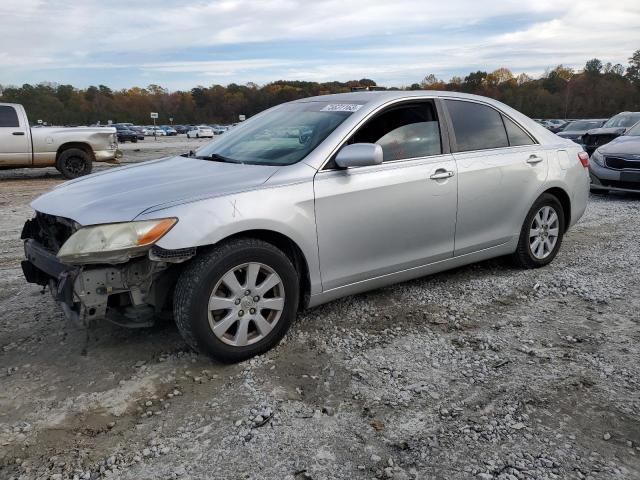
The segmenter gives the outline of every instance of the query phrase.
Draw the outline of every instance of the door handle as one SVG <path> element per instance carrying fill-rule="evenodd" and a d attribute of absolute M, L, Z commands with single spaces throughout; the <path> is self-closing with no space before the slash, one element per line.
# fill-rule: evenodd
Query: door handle
<path fill-rule="evenodd" d="M 454 172 L 442 169 L 438 169 L 435 173 L 430 176 L 430 179 L 435 180 L 445 179 L 454 176 Z"/>
<path fill-rule="evenodd" d="M 24 136 L 25 134 L 25 132 L 19 131 L 17 132 L 13 132 L 12 135 L 19 136 Z"/>
<path fill-rule="evenodd" d="M 539 163 L 543 161 L 543 158 L 536 155 L 532 155 L 525 161 L 528 163 L 532 165 Z"/>

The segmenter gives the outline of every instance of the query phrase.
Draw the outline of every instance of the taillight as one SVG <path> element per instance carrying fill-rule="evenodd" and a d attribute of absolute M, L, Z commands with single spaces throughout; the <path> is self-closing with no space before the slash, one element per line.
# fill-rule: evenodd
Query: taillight
<path fill-rule="evenodd" d="M 589 156 L 586 152 L 582 151 L 578 153 L 578 158 L 580 161 L 583 167 L 587 168 L 589 165 Z"/>

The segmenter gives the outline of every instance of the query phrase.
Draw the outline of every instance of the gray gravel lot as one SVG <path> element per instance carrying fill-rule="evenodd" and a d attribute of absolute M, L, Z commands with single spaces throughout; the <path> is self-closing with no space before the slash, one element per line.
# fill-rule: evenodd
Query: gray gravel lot
<path fill-rule="evenodd" d="M 522 271 L 499 259 L 337 301 L 302 314 L 281 345 L 271 352 L 240 365 L 220 365 L 188 351 L 172 322 L 136 332 L 101 323 L 85 331 L 68 324 L 48 294 L 24 282 L 19 266 L 22 254 L 19 236 L 23 222 L 30 217 L 29 200 L 62 181 L 54 169 L 0 171 L 0 478 L 32 479 L 100 478 L 145 479 L 196 478 L 225 479 L 586 479 L 639 479 L 640 469 L 640 196 L 593 196 L 583 220 L 567 234 L 558 258 L 546 269 Z M 125 163 L 185 152 L 203 142 L 180 137 L 124 145 Z"/>

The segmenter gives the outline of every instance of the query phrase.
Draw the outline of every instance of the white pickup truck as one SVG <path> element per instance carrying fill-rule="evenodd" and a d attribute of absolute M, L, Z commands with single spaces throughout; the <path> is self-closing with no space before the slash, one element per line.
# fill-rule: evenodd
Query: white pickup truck
<path fill-rule="evenodd" d="M 119 163 L 121 153 L 118 148 L 115 128 L 109 127 L 47 127 L 31 128 L 22 104 L 0 103 L 0 169 L 13 168 L 33 168 L 54 166 L 67 178 L 74 178 L 91 173 L 93 162 Z"/>

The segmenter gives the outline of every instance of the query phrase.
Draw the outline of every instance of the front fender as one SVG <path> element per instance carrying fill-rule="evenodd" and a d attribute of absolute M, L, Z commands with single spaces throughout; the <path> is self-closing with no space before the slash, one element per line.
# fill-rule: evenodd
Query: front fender
<path fill-rule="evenodd" d="M 318 253 L 314 206 L 313 185 L 311 180 L 288 185 L 269 187 L 192 202 L 146 213 L 138 217 L 139 220 L 166 217 L 178 217 L 179 223 L 156 244 L 165 249 L 177 249 L 213 245 L 231 236 L 255 230 L 263 230 L 275 232 L 287 237 L 299 247 L 305 258 L 309 269 L 312 295 L 322 291 Z"/>

